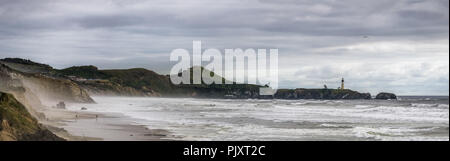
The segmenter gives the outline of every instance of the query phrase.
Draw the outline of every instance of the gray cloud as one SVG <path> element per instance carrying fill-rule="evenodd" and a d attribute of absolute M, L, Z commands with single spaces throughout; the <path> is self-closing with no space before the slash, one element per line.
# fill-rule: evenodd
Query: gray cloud
<path fill-rule="evenodd" d="M 280 78 L 290 87 L 321 87 L 323 83 L 334 83 L 342 76 L 354 81 L 350 88 L 375 92 L 388 89 L 401 94 L 435 94 L 448 95 L 448 77 L 449 4 L 448 0 L 380 0 L 376 1 L 362 0 L 236 0 L 211 1 L 207 0 L 155 0 L 151 1 L 137 0 L 68 0 L 64 1 L 54 0 L 0 0 L 0 57 L 17 57 L 28 58 L 62 68 L 74 65 L 94 64 L 102 68 L 118 68 L 145 67 L 163 73 L 170 71 L 169 54 L 175 48 L 192 48 L 192 40 L 202 40 L 205 48 L 280 48 Z M 410 69 L 416 63 L 414 70 Z"/>

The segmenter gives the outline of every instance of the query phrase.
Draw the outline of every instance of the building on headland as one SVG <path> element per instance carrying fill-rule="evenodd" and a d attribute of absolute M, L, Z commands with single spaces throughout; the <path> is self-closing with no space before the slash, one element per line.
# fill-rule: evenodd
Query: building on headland
<path fill-rule="evenodd" d="M 76 76 L 68 76 L 69 79 L 73 81 L 83 82 L 88 80 L 87 79 L 78 77 Z"/>
<path fill-rule="evenodd" d="M 102 79 L 90 79 L 74 76 L 67 76 L 68 78 L 69 79 L 73 81 L 80 82 L 84 82 L 99 83 L 108 83 L 109 81 L 110 80 Z"/>
<path fill-rule="evenodd" d="M 341 87 L 340 88 L 341 90 L 345 89 L 344 86 L 344 78 L 342 78 L 341 83 Z"/>

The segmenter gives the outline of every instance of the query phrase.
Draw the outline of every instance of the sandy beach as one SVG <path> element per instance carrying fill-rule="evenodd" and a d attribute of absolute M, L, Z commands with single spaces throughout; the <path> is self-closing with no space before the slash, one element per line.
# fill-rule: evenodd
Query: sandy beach
<path fill-rule="evenodd" d="M 430 140 L 448 140 L 448 97 L 424 97 L 416 98 L 402 97 L 398 100 L 271 100 L 249 99 L 245 100 L 231 99 L 162 98 L 150 97 L 118 97 L 94 96 L 95 104 L 67 104 L 67 110 L 61 111 L 72 111 L 70 118 L 62 119 L 57 127 L 64 128 L 70 134 L 81 137 L 86 140 L 98 138 L 105 140 L 159 140 L 163 139 L 193 141 L 321 141 L 325 140 L 342 141 L 397 141 L 416 140 L 421 141 Z M 73 114 L 78 114 L 80 118 L 76 119 Z M 98 114 L 99 118 L 94 117 Z"/>
<path fill-rule="evenodd" d="M 144 126 L 135 124 L 132 119 L 129 118 L 120 114 L 108 113 L 101 113 L 82 111 L 71 111 L 64 109 L 45 108 L 38 111 L 45 114 L 46 118 L 45 120 L 41 120 L 41 123 L 48 127 L 53 132 L 57 135 L 69 141 L 162 141 L 169 133 L 164 130 L 160 130 L 150 129 Z"/>

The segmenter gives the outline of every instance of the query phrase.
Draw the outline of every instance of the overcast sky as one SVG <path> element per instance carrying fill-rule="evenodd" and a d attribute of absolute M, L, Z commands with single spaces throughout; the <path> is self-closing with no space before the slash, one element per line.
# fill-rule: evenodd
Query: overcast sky
<path fill-rule="evenodd" d="M 51 65 L 56 68 L 63 68 L 75 65 L 95 65 L 102 69 L 144 67 L 163 74 L 168 73 L 172 65 L 169 61 L 169 55 L 172 50 L 179 48 L 192 49 L 192 40 L 201 40 L 204 48 L 267 48 L 279 48 L 280 87 L 288 88 L 302 87 L 311 88 L 322 88 L 325 83 L 331 88 L 338 88 L 341 76 L 346 78 L 346 87 L 360 91 L 375 94 L 381 91 L 393 92 L 403 95 L 449 95 L 449 0 L 279 0 L 95 0 L 0 0 L 0 58 L 9 57 L 25 58 Z"/>

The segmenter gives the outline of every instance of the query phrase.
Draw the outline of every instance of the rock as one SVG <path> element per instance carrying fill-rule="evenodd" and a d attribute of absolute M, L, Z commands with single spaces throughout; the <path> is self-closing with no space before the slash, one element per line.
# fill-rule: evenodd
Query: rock
<path fill-rule="evenodd" d="M 381 92 L 383 93 L 379 93 L 378 96 L 377 94 L 375 99 L 380 99 L 384 100 L 393 99 L 397 99 L 397 96 L 395 94 L 391 93 Z"/>
<path fill-rule="evenodd" d="M 66 106 L 64 102 L 59 102 L 56 106 L 56 108 L 61 109 L 66 109 Z"/>
<path fill-rule="evenodd" d="M 325 99 L 329 100 L 340 99 L 371 99 L 371 97 L 370 93 L 361 93 L 359 92 L 346 89 L 345 90 L 333 89 L 294 89 L 296 90 L 290 89 L 279 89 L 275 95 L 274 94 L 274 98 L 279 99 Z"/>
<path fill-rule="evenodd" d="M 82 106 L 81 110 L 87 110 L 87 108 L 83 107 Z"/>

